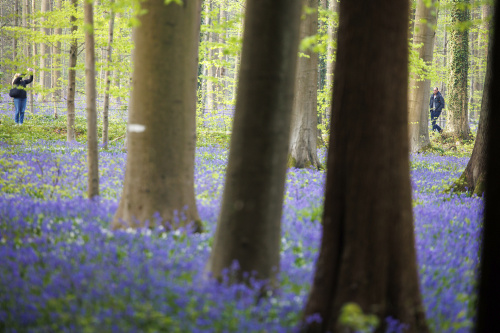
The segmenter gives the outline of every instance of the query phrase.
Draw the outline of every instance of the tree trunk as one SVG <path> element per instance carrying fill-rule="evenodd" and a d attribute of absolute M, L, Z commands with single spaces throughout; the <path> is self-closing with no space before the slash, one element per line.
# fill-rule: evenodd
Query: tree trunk
<path fill-rule="evenodd" d="M 490 107 L 489 128 L 487 136 L 487 160 L 484 221 L 483 226 L 483 236 L 481 254 L 479 280 L 479 291 L 476 333 L 482 333 L 498 331 L 498 300 L 500 296 L 500 255 L 500 207 L 500 163 L 500 119 L 500 97 L 500 60 L 500 35 L 498 28 L 500 24 L 500 18 L 499 1 L 497 0 L 494 5 L 493 38 L 492 42 L 493 46 L 487 57 L 491 62 L 491 80 L 489 89 L 490 99 Z"/>
<path fill-rule="evenodd" d="M 60 60 L 61 46 L 61 42 L 57 41 L 54 44 L 52 51 L 53 58 L 52 67 L 53 71 L 52 78 L 52 87 L 55 89 L 53 93 L 53 97 L 54 101 L 60 101 L 62 97 L 61 92 L 59 81 L 61 76 L 61 65 Z M 62 0 L 56 0 L 55 6 L 59 12 L 62 10 Z M 62 28 L 54 28 L 54 35 L 62 35 Z M 57 118 L 57 109 L 55 109 L 56 114 L 55 115 Z"/>
<path fill-rule="evenodd" d="M 34 114 L 34 90 L 36 85 L 36 81 L 34 79 L 31 85 L 30 98 L 30 109 L 33 114 Z M 32 24 L 32 30 L 34 34 L 36 29 L 35 27 L 36 1 L 32 0 L 31 4 Z M 36 44 L 34 41 L 32 44 L 32 60 L 33 62 L 32 67 L 35 68 L 37 67 L 37 63 L 36 58 L 37 54 L 36 49 Z"/>
<path fill-rule="evenodd" d="M 140 17 L 141 24 L 134 32 L 135 49 L 134 56 L 133 88 L 130 102 L 127 146 L 128 152 L 124 186 L 119 206 L 113 221 L 113 228 L 147 226 L 149 220 L 153 225 L 159 217 L 162 223 L 166 228 L 174 228 L 194 222 L 194 231 L 201 231 L 201 224 L 196 205 L 194 187 L 194 166 L 196 131 L 195 117 L 196 113 L 197 60 L 198 52 L 200 14 L 199 7 L 201 3 L 197 0 L 184 0 L 182 5 L 172 3 L 165 5 L 163 0 L 148 0 L 141 3 L 147 13 Z"/>
<path fill-rule="evenodd" d="M 447 115 L 445 131 L 455 137 L 465 139 L 470 139 L 470 131 L 468 119 L 468 78 L 469 56 L 468 29 L 462 29 L 457 25 L 468 21 L 470 16 L 468 8 L 463 7 L 469 5 L 469 0 L 452 0 L 454 5 L 451 9 L 452 24 L 454 25 L 451 30 L 449 42 L 449 63 L 450 67 L 448 81 L 447 108 Z"/>
<path fill-rule="evenodd" d="M 246 10 L 244 38 L 236 108 L 221 211 L 214 238 L 214 242 L 207 269 L 215 278 L 222 279 L 224 270 L 231 267 L 236 260 L 239 264 L 239 269 L 232 278 L 232 282 L 247 281 L 246 274 L 256 273 L 256 278 L 269 280 L 271 288 L 275 284 L 280 265 L 280 246 L 281 232 L 280 227 L 284 190 L 291 115 L 293 99 L 293 89 L 297 57 L 301 4 L 301 0 L 248 0 Z"/>
<path fill-rule="evenodd" d="M 419 81 L 417 77 L 411 75 L 409 87 L 410 89 L 408 101 L 409 115 L 409 129 L 410 151 L 416 152 L 430 146 L 429 129 L 429 113 L 430 79 Z M 436 7 L 437 0 L 432 1 L 431 6 L 427 7 L 424 0 L 418 0 L 415 16 L 415 28 L 413 40 L 413 46 L 421 45 L 418 50 L 419 56 L 428 66 L 432 66 L 433 55 L 435 34 L 434 26 L 436 26 L 437 22 L 438 11 Z"/>
<path fill-rule="evenodd" d="M 215 31 L 210 31 L 208 36 L 209 48 L 209 56 L 210 62 L 207 75 L 208 75 L 207 84 L 207 99 L 206 108 L 209 114 L 213 113 L 217 109 L 216 92 L 216 78 L 217 70 L 216 63 L 218 56 L 214 44 L 218 42 L 218 35 Z M 210 14 L 214 9 L 214 5 L 213 0 L 209 0 L 210 4 L 208 6 Z M 210 17 L 209 25 L 213 30 L 213 19 Z"/>
<path fill-rule="evenodd" d="M 288 159 L 288 167 L 306 168 L 311 166 L 318 170 L 322 167 L 317 155 L 317 145 L 318 135 L 317 124 L 318 120 L 317 109 L 318 71 L 319 54 L 311 50 L 306 50 L 302 52 L 307 56 L 298 58 L 295 82 L 295 86 L 293 107 L 291 124 L 290 147 Z M 313 12 L 307 13 L 300 23 L 300 40 L 310 36 L 316 35 L 318 31 L 318 0 L 303 0 L 303 5 L 314 10 Z"/>
<path fill-rule="evenodd" d="M 68 76 L 67 110 L 67 141 L 70 142 L 76 140 L 75 125 L 75 102 L 76 80 L 76 67 L 78 52 L 78 43 L 77 39 L 75 35 L 78 28 L 76 24 L 76 19 L 75 15 L 77 11 L 78 7 L 78 0 L 70 0 L 73 7 L 73 12 L 70 18 L 71 26 L 71 33 L 73 37 L 71 41 L 69 53 Z"/>
<path fill-rule="evenodd" d="M 357 303 L 363 311 L 377 315 L 382 322 L 389 316 L 409 325 L 407 332 L 428 332 L 419 290 L 413 224 L 408 152 L 407 107 L 408 63 L 408 1 L 392 0 L 383 3 L 351 0 L 340 2 L 340 18 L 332 116 L 323 219 L 323 236 L 313 284 L 305 310 L 302 332 L 352 332 L 338 320 L 342 306 L 350 302 Z M 315 314 L 319 314 L 323 321 L 311 323 L 305 320 Z M 386 332 L 383 323 L 376 332 Z"/>
<path fill-rule="evenodd" d="M 85 34 L 85 84 L 86 104 L 87 126 L 87 146 L 88 184 L 88 198 L 92 199 L 99 194 L 98 150 L 97 125 L 96 95 L 95 68 L 95 52 L 94 35 L 93 12 L 93 1 L 86 1 L 84 4 L 84 23 L 87 27 Z"/>
<path fill-rule="evenodd" d="M 490 103 L 491 101 L 490 88 L 492 80 L 494 59 L 491 57 L 493 38 L 492 32 L 490 31 L 487 56 L 487 64 L 485 76 L 478 129 L 472 153 L 466 168 L 457 182 L 454 187 L 454 191 L 467 191 L 482 196 L 485 190 L 485 183 L 486 179 L 485 174 L 486 170 L 487 150 L 486 144 L 489 133 L 489 128 L 490 110 L 492 110 Z"/>
<path fill-rule="evenodd" d="M 22 7 L 22 25 L 25 30 L 29 29 L 28 28 L 28 24 L 29 6 L 29 0 L 23 0 Z M 28 61 L 29 55 L 29 45 L 28 40 L 26 37 L 23 44 L 23 54 L 26 60 L 27 61 Z"/>
<path fill-rule="evenodd" d="M 39 46 L 40 64 L 40 69 L 39 73 L 40 79 L 40 85 L 41 89 L 40 94 L 43 102 L 46 100 L 46 95 L 44 91 L 46 88 L 46 76 L 47 78 L 46 71 L 48 66 L 46 66 L 46 59 L 47 49 L 46 45 L 44 41 L 42 41 Z M 41 13 L 40 22 L 41 24 L 40 31 L 43 37 L 41 38 L 45 39 L 48 33 L 48 29 L 44 27 L 46 19 L 47 10 L 48 4 L 48 0 L 41 0 L 41 8 L 40 15 Z"/>
<path fill-rule="evenodd" d="M 19 23 L 19 18 L 18 20 L 19 14 L 19 0 L 14 0 L 14 26 L 17 27 L 18 27 Z M 14 64 L 16 64 L 17 52 L 17 46 L 18 42 L 17 33 L 14 33 L 13 38 L 13 45 L 12 60 Z"/>
<path fill-rule="evenodd" d="M 329 41 L 327 49 L 327 60 L 326 75 L 327 87 L 330 97 L 333 91 L 333 87 L 334 79 L 333 78 L 335 65 L 335 53 L 336 49 L 334 46 L 337 40 L 337 23 L 332 20 L 328 23 L 328 35 Z M 333 13 L 338 13 L 338 0 L 330 0 L 328 5 L 328 9 Z M 329 119 L 331 119 L 331 106 L 327 106 L 326 113 L 322 118 L 328 128 L 329 125 Z M 331 104 L 331 101 L 327 101 L 327 102 Z"/>
<path fill-rule="evenodd" d="M 110 67 L 112 64 L 112 46 L 113 40 L 114 22 L 115 14 L 112 8 L 111 13 L 109 24 L 108 44 L 107 55 L 107 67 L 105 71 L 105 77 L 104 81 L 106 86 L 105 85 L 105 90 L 103 110 L 103 123 L 102 138 L 104 149 L 107 149 L 108 145 L 109 108 L 109 93 L 111 81 L 111 72 Z M 115 0 L 111 0 L 110 4 L 113 5 L 114 1 Z"/>

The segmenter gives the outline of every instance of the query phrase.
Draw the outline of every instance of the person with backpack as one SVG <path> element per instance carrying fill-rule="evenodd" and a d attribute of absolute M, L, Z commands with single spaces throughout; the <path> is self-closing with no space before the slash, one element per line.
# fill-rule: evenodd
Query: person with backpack
<path fill-rule="evenodd" d="M 17 92 L 14 94 L 15 116 L 15 121 L 17 125 L 22 125 L 24 121 L 24 115 L 26 107 L 27 101 L 26 85 L 33 81 L 33 75 L 34 71 L 31 67 L 26 70 L 31 73 L 29 78 L 23 80 L 23 77 L 25 74 L 16 73 L 12 81 L 12 86 L 17 88 Z"/>

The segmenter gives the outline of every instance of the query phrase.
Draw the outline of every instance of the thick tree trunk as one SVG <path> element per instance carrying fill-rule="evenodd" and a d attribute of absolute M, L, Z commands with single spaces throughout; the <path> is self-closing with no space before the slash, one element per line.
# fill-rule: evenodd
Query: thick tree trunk
<path fill-rule="evenodd" d="M 84 4 L 84 22 L 88 28 L 85 32 L 85 82 L 86 104 L 87 126 L 87 152 L 88 179 L 87 193 L 89 199 L 99 195 L 98 150 L 97 121 L 96 99 L 95 64 L 95 57 L 93 13 L 93 1 L 86 1 Z"/>
<path fill-rule="evenodd" d="M 430 79 L 419 81 L 417 77 L 412 76 L 409 85 L 410 90 L 408 99 L 409 117 L 409 129 L 410 151 L 416 152 L 430 146 L 429 129 L 429 113 Z M 415 28 L 413 42 L 414 46 L 420 45 L 418 50 L 419 54 L 419 58 L 426 62 L 429 66 L 432 66 L 435 32 L 434 27 L 437 23 L 437 18 L 438 12 L 435 5 L 437 0 L 432 1 L 431 6 L 427 7 L 424 0 L 418 0 L 415 16 Z"/>
<path fill-rule="evenodd" d="M 499 31 L 500 23 L 500 2 L 496 0 L 494 7 L 493 36 L 491 52 L 487 55 L 491 62 L 491 80 L 489 89 L 490 99 L 490 112 L 487 149 L 486 189 L 485 194 L 485 213 L 483 225 L 483 235 L 480 264 L 477 324 L 475 332 L 484 333 L 498 331 L 498 300 L 500 296 L 500 257 L 500 210 L 500 166 L 500 115 L 500 93 L 500 60 L 500 35 Z"/>
<path fill-rule="evenodd" d="M 279 269 L 281 232 L 280 227 L 284 190 L 288 147 L 298 44 L 301 4 L 301 0 L 249 0 L 247 4 L 241 66 L 235 115 L 221 211 L 216 231 L 211 255 L 207 267 L 212 276 L 221 279 L 225 269 L 229 269 L 236 260 L 239 264 L 239 270 L 232 275 L 232 282 L 245 280 L 245 273 L 255 272 L 258 279 L 267 279 L 273 287 Z"/>
<path fill-rule="evenodd" d="M 468 119 L 468 90 L 469 44 L 468 37 L 469 33 L 468 29 L 462 29 L 458 25 L 468 21 L 470 16 L 469 10 L 463 7 L 469 5 L 469 0 L 452 0 L 453 4 L 451 10 L 452 24 L 454 24 L 451 30 L 449 44 L 449 63 L 450 67 L 448 79 L 448 91 L 446 100 L 447 108 L 447 115 L 445 131 L 455 137 L 465 139 L 470 139 L 470 129 Z"/>
<path fill-rule="evenodd" d="M 313 284 L 305 310 L 303 332 L 351 332 L 338 321 L 342 306 L 350 302 L 357 303 L 365 313 L 374 313 L 383 322 L 388 315 L 410 326 L 406 332 L 428 332 L 419 290 L 413 225 L 408 150 L 407 108 L 408 62 L 408 1 L 392 0 L 383 3 L 351 0 L 340 2 L 340 19 L 333 99 L 332 126 L 328 159 L 323 221 L 323 236 Z M 321 323 L 307 323 L 306 318 L 317 313 L 322 317 Z M 376 332 L 386 332 L 383 323 Z"/>
<path fill-rule="evenodd" d="M 105 84 L 105 90 L 103 110 L 103 123 L 102 138 L 104 149 L 107 149 L 108 145 L 108 137 L 109 115 L 109 93 L 111 82 L 111 72 L 110 67 L 112 63 L 112 52 L 113 48 L 112 45 L 113 41 L 114 23 L 115 13 L 111 8 L 111 14 L 109 24 L 108 42 L 107 57 L 107 67 L 105 71 L 105 76 L 104 80 Z M 114 0 L 111 0 L 110 4 L 114 4 Z"/>
<path fill-rule="evenodd" d="M 493 72 L 493 65 L 494 59 L 490 56 L 491 51 L 488 52 L 485 80 L 481 104 L 480 117 L 476 139 L 472 153 L 466 168 L 457 182 L 454 187 L 454 190 L 459 191 L 467 191 L 482 196 L 485 190 L 485 177 L 486 169 L 487 151 L 486 142 L 489 134 L 490 110 L 492 110 L 490 103 L 491 100 L 490 89 Z M 489 50 L 491 49 L 493 34 L 490 32 Z"/>
<path fill-rule="evenodd" d="M 317 108 L 318 72 L 319 54 L 310 50 L 304 50 L 306 57 L 299 57 L 297 61 L 297 67 L 295 81 L 295 89 L 291 124 L 290 147 L 288 162 L 289 167 L 305 168 L 311 166 L 317 169 L 322 167 L 317 155 L 317 148 L 318 132 L 317 125 L 318 121 Z M 313 12 L 307 13 L 300 23 L 300 40 L 318 33 L 318 0 L 303 0 L 303 5 L 314 10 Z"/>
<path fill-rule="evenodd" d="M 198 54 L 200 1 L 196 0 L 184 0 L 182 5 L 172 3 L 165 5 L 164 0 L 147 0 L 141 4 L 148 12 L 140 17 L 141 24 L 134 32 L 135 49 L 134 56 L 133 88 L 130 102 L 127 146 L 128 152 L 124 186 L 119 206 L 113 221 L 113 228 L 146 226 L 149 220 L 153 225 L 158 216 L 166 228 L 174 228 L 194 222 L 194 231 L 201 231 L 201 225 L 196 205 L 194 187 L 194 166 L 196 131 L 195 117 L 196 113 L 197 61 Z"/>
<path fill-rule="evenodd" d="M 78 42 L 75 36 L 71 41 L 69 53 L 68 76 L 67 108 L 67 141 L 70 142 L 76 140 L 75 125 L 75 102 L 76 80 L 76 67 L 78 52 Z M 71 24 L 71 33 L 74 37 L 78 27 L 76 24 L 76 19 L 75 15 L 78 7 L 78 0 L 70 0 L 74 11 L 70 18 Z"/>

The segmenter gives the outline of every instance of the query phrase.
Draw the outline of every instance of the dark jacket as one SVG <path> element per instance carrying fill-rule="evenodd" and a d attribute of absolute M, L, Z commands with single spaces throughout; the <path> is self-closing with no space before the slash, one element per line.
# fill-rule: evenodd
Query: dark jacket
<path fill-rule="evenodd" d="M 20 76 L 14 80 L 13 85 L 15 86 L 17 85 L 19 89 L 20 90 L 21 90 L 20 96 L 16 98 L 23 99 L 27 98 L 27 94 L 25 89 L 27 84 L 31 83 L 33 80 L 33 75 L 30 75 L 30 78 L 25 80 L 21 79 L 23 75 Z"/>
<path fill-rule="evenodd" d="M 445 105 L 445 103 L 444 99 L 439 91 L 438 91 L 436 99 L 436 105 L 435 110 L 433 110 L 434 108 L 434 94 L 431 94 L 429 106 L 430 108 L 430 110 L 432 110 L 436 112 L 441 112 Z"/>

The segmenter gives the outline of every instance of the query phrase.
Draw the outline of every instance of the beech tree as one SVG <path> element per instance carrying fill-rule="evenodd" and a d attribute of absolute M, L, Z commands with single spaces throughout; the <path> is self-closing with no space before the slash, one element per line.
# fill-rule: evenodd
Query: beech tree
<path fill-rule="evenodd" d="M 468 119 L 468 80 L 469 58 L 469 36 L 468 29 L 465 25 L 470 18 L 470 14 L 468 6 L 471 0 L 451 0 L 452 4 L 451 10 L 452 28 L 450 33 L 448 50 L 449 54 L 449 63 L 448 90 L 446 98 L 446 102 L 447 114 L 445 131 L 454 136 L 464 139 L 470 139 L 470 129 Z"/>
<path fill-rule="evenodd" d="M 75 102 L 76 80 L 76 67 L 78 52 L 78 41 L 75 35 L 78 28 L 76 24 L 76 13 L 78 6 L 78 0 L 71 0 L 71 4 L 73 9 L 73 12 L 70 17 L 71 27 L 71 32 L 72 38 L 70 44 L 69 52 L 68 73 L 67 103 L 67 141 L 70 142 L 76 140 L 75 127 Z"/>
<path fill-rule="evenodd" d="M 255 272 L 258 279 L 269 279 L 272 286 L 279 269 L 281 230 L 280 226 L 284 191 L 295 73 L 297 56 L 301 6 L 301 0 L 247 0 L 244 37 L 235 114 L 222 205 L 207 270 L 216 278 L 221 278 L 224 270 L 237 261 L 240 267 L 233 277 L 235 281 L 243 281 L 245 274 Z"/>
<path fill-rule="evenodd" d="M 166 5 L 164 0 L 146 0 L 140 3 L 146 14 L 139 16 L 140 24 L 134 32 L 135 45 L 132 95 L 130 100 L 127 139 L 127 158 L 124 184 L 119 206 L 112 223 L 113 228 L 147 226 L 147 221 L 154 222 L 152 218 L 159 217 L 168 229 L 193 222 L 195 231 L 201 231 L 201 224 L 196 205 L 194 187 L 194 174 L 196 95 L 197 75 L 197 51 L 199 38 L 200 0 L 184 0 L 182 5 L 172 2 Z"/>
<path fill-rule="evenodd" d="M 318 79 L 318 70 L 319 54 L 310 49 L 303 50 L 304 56 L 298 57 L 295 81 L 295 87 L 290 140 L 290 148 L 288 162 L 289 167 L 305 168 L 311 166 L 317 169 L 321 169 L 321 164 L 317 155 L 317 149 L 318 131 L 317 126 L 318 122 L 317 103 Z M 302 3 L 306 9 L 300 26 L 300 39 L 316 35 L 318 31 L 318 0 L 303 0 Z"/>
<path fill-rule="evenodd" d="M 87 127 L 87 157 L 88 173 L 87 177 L 88 183 L 88 197 L 92 198 L 99 195 L 98 150 L 97 123 L 96 97 L 95 68 L 94 26 L 93 19 L 93 0 L 85 0 L 84 5 L 84 22 L 86 26 L 85 33 L 85 81 L 86 103 Z"/>
<path fill-rule="evenodd" d="M 305 307 L 302 332 L 346 332 L 350 330 L 339 319 L 340 312 L 345 303 L 356 302 L 365 313 L 375 314 L 382 320 L 390 316 L 410 326 L 406 332 L 428 332 L 419 289 L 412 211 L 407 124 L 408 46 L 408 1 L 386 0 L 382 3 L 359 0 L 340 1 L 337 57 L 333 92 L 332 117 L 323 217 L 323 234 L 312 288 Z M 320 315 L 321 322 L 308 319 L 313 315 Z M 384 324 L 377 327 L 377 332 L 385 332 Z"/>
<path fill-rule="evenodd" d="M 487 153 L 487 145 L 486 145 L 489 129 L 491 102 L 490 88 L 493 74 L 493 64 L 494 60 L 492 56 L 493 33 L 490 30 L 487 58 L 487 62 L 482 99 L 481 103 L 480 116 L 477 133 L 472 153 L 466 168 L 459 179 L 454 186 L 454 191 L 467 191 L 482 196 L 485 190 L 485 180 Z"/>
<path fill-rule="evenodd" d="M 488 53 L 488 58 L 492 63 L 487 63 L 491 68 L 491 79 L 489 88 L 490 100 L 489 129 L 487 135 L 487 156 L 485 202 L 485 211 L 483 225 L 483 234 L 480 265 L 478 307 L 477 320 L 475 332 L 480 333 L 498 331 L 498 310 L 497 301 L 500 296 L 500 255 L 500 222 L 500 208 L 499 204 L 500 200 L 500 154 L 500 114 L 496 111 L 500 110 L 500 60 L 500 36 L 498 28 L 500 24 L 500 18 L 499 1 L 495 1 L 493 28 L 493 38 L 489 40 L 493 46 Z"/>
<path fill-rule="evenodd" d="M 429 129 L 429 106 L 430 86 L 431 84 L 430 79 L 418 80 L 418 77 L 411 75 L 409 87 L 410 89 L 408 101 L 409 115 L 409 129 L 410 151 L 417 152 L 430 146 Z M 433 0 L 429 7 L 424 0 L 417 0 L 413 38 L 413 43 L 414 47 L 418 47 L 419 58 L 423 60 L 427 65 L 431 66 L 433 58 L 435 31 L 435 26 L 437 23 L 438 10 L 436 6 L 439 1 Z"/>
<path fill-rule="evenodd" d="M 112 62 L 112 58 L 114 29 L 115 13 L 113 8 L 114 0 L 111 0 L 111 11 L 109 21 L 108 45 L 107 50 L 107 67 L 105 71 L 105 90 L 103 110 L 103 122 L 102 139 L 105 150 L 108 145 L 108 138 L 109 116 L 109 104 L 110 94 L 109 94 L 111 82 L 111 72 L 110 67 Z"/>

